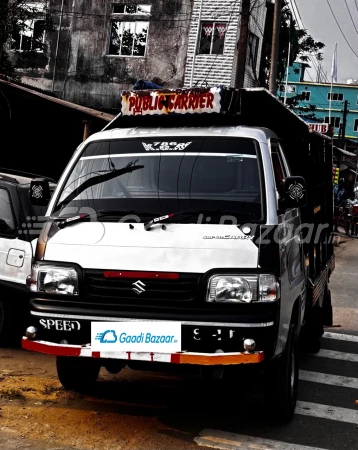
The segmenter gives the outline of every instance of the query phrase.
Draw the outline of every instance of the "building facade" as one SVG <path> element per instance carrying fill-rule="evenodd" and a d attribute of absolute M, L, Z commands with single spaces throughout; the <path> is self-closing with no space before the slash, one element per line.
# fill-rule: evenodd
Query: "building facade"
<path fill-rule="evenodd" d="M 236 45 L 239 35 L 241 2 L 226 0 L 45 0 L 27 3 L 39 9 L 38 17 L 29 24 L 28 28 L 12 38 L 8 51 L 17 73 L 23 83 L 50 92 L 61 99 L 98 109 L 109 110 L 118 110 L 120 106 L 120 92 L 125 89 L 131 89 L 137 80 L 145 79 L 164 87 L 233 85 L 236 68 Z M 256 86 L 257 82 L 266 12 L 266 4 L 260 0 L 252 0 L 245 86 Z M 48 27 L 48 22 L 52 22 L 53 27 Z"/>
<path fill-rule="evenodd" d="M 229 2 L 225 0 L 194 0 L 189 32 L 187 55 L 185 63 L 185 78 L 184 87 L 207 85 L 217 85 L 234 86 L 236 72 L 237 52 L 237 46 L 240 30 L 240 22 L 241 2 Z M 266 3 L 258 0 L 252 0 L 249 24 L 249 32 L 244 87 L 258 87 L 258 79 L 266 14 Z"/>
<path fill-rule="evenodd" d="M 322 122 L 330 124 L 334 130 L 334 137 L 337 144 L 353 151 L 357 149 L 358 137 L 358 85 L 352 84 L 333 84 L 331 99 L 331 87 L 330 83 L 318 83 L 305 80 L 305 71 L 309 64 L 296 62 L 289 69 L 287 89 L 283 84 L 278 94 L 283 101 L 286 92 L 287 102 L 291 104 L 296 113 L 304 118 L 313 116 L 317 122 Z M 346 143 L 343 145 L 341 138 L 344 122 L 344 102 L 348 100 L 345 131 Z M 331 106 L 331 118 L 329 118 L 329 112 Z"/>

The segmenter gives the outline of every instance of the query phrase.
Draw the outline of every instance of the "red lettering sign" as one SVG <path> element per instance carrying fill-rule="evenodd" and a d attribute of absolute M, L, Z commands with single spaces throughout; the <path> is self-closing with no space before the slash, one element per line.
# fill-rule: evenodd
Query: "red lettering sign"
<path fill-rule="evenodd" d="M 170 90 L 136 91 L 123 93 L 122 98 L 122 115 L 131 115 L 162 114 L 177 113 L 181 114 L 188 113 L 201 113 L 220 112 L 221 106 L 221 95 L 220 88 L 202 89 L 196 89 Z"/>

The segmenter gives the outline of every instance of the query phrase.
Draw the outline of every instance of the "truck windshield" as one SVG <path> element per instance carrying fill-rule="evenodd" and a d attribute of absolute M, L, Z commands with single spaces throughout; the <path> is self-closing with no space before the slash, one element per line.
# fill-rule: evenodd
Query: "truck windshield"
<path fill-rule="evenodd" d="M 53 216 L 72 215 L 76 212 L 89 210 L 96 211 L 110 210 L 107 220 L 121 219 L 121 215 L 136 214 L 143 223 L 163 214 L 192 209 L 198 212 L 202 210 L 208 214 L 211 210 L 216 212 L 209 223 L 219 223 L 218 210 L 237 217 L 240 222 L 257 222 L 263 219 L 262 195 L 259 156 L 255 142 L 247 138 L 176 138 L 149 139 L 145 138 L 100 141 L 92 142 L 86 148 L 72 170 L 64 185 L 55 207 Z M 175 216 L 174 222 L 196 222 L 195 215 Z M 106 221 L 106 216 L 102 213 L 100 221 Z"/>

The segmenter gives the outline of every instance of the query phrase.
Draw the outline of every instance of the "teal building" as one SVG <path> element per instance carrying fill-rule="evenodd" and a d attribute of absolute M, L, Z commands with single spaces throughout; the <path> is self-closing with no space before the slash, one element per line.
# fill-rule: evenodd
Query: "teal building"
<path fill-rule="evenodd" d="M 296 62 L 289 68 L 288 81 L 287 86 L 283 83 L 279 89 L 278 95 L 283 102 L 286 92 L 286 104 L 291 104 L 296 113 L 309 122 L 319 122 L 330 123 L 334 130 L 334 136 L 337 140 L 341 135 L 343 126 L 344 106 L 345 99 L 348 101 L 347 116 L 345 134 L 346 140 L 345 147 L 351 151 L 355 151 L 358 146 L 358 82 L 352 79 L 352 84 L 340 84 L 334 83 L 331 96 L 331 83 L 305 81 L 305 71 L 307 67 L 311 67 L 306 63 Z M 331 119 L 329 122 L 329 116 L 330 98 L 331 100 Z M 342 142 L 339 146 L 343 147 Z"/>

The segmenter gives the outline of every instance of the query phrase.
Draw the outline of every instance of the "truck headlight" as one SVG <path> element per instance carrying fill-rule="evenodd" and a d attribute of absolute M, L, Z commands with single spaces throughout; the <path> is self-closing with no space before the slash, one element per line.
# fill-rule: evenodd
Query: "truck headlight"
<path fill-rule="evenodd" d="M 216 275 L 211 277 L 208 283 L 207 302 L 224 303 L 249 303 L 261 301 L 262 302 L 268 302 L 277 300 L 279 297 L 279 286 L 275 275 Z"/>
<path fill-rule="evenodd" d="M 253 290 L 248 280 L 241 276 L 229 275 L 220 275 L 214 276 L 209 280 L 209 287 L 207 299 L 207 302 L 214 302 L 223 303 L 227 302 L 236 303 L 250 303 L 253 299 Z"/>
<path fill-rule="evenodd" d="M 33 265 L 30 284 L 30 288 L 32 291 L 70 295 L 78 295 L 78 276 L 76 271 L 73 267 L 68 267 L 45 265 L 38 265 Z"/>

